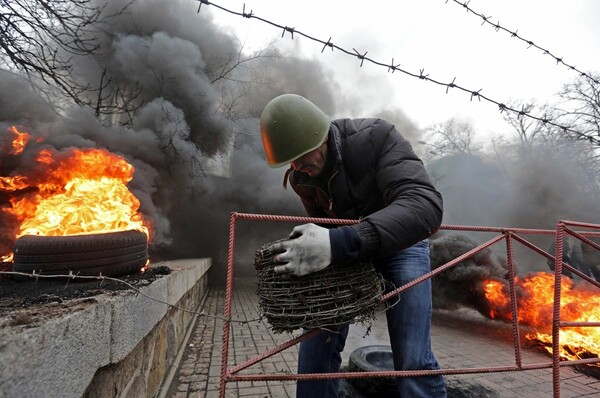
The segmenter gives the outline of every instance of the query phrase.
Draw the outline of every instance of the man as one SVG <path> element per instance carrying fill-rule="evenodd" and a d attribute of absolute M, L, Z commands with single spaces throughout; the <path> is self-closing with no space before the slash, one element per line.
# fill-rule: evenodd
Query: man
<path fill-rule="evenodd" d="M 310 101 L 300 95 L 286 94 L 272 99 L 263 110 L 260 121 L 261 134 L 267 161 L 272 168 L 292 164 L 285 177 L 284 188 L 289 178 L 290 185 L 300 197 L 309 216 L 360 220 L 357 224 L 329 229 L 310 223 L 294 227 L 288 240 L 272 244 L 271 250 L 283 252 L 275 256 L 275 272 L 303 276 L 323 269 L 333 263 L 342 263 L 356 259 L 372 261 L 377 271 L 397 288 L 429 272 L 430 268 L 427 238 L 440 227 L 443 211 L 441 195 L 433 186 L 421 160 L 415 155 L 409 142 L 389 123 L 380 119 L 342 119 L 330 121 L 329 117 Z M 430 329 L 432 305 L 430 279 L 402 292 L 399 302 L 396 297 L 389 301 L 396 304 L 386 311 L 388 329 L 396 370 L 419 370 L 440 368 L 431 350 Z M 348 325 L 335 331 L 324 331 L 300 344 L 298 373 L 325 373 L 338 372 L 348 330 Z M 423 398 L 447 397 L 443 376 L 398 378 L 399 395 L 409 398 Z M 339 380 L 316 380 L 297 382 L 297 398 L 338 397 Z"/>

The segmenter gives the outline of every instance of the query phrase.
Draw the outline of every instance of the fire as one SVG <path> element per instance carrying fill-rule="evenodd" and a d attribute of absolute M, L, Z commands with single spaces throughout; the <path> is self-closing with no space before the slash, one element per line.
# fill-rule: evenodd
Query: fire
<path fill-rule="evenodd" d="M 104 149 L 89 148 L 85 149 L 70 148 L 59 152 L 53 149 L 44 148 L 38 151 L 35 160 L 35 167 L 28 169 L 26 175 L 0 176 L 0 193 L 8 192 L 10 205 L 0 209 L 17 220 L 18 227 L 15 238 L 26 235 L 60 236 L 111 232 L 134 229 L 142 231 L 149 236 L 149 223 L 139 211 L 140 202 L 127 187 L 127 183 L 132 180 L 135 168 L 123 158 Z M 27 142 L 29 136 L 14 129 L 13 133 L 17 134 L 12 147 L 21 153 Z"/>
<path fill-rule="evenodd" d="M 8 129 L 10 133 L 12 133 L 15 137 L 12 142 L 12 147 L 8 154 L 13 155 L 17 155 L 23 152 L 24 149 L 30 139 L 30 135 L 25 132 L 21 132 L 14 126 L 12 126 Z"/>
<path fill-rule="evenodd" d="M 553 311 L 554 289 L 554 274 L 541 272 L 536 274 L 516 278 L 515 283 L 517 294 L 518 319 L 521 324 L 532 327 L 532 331 L 526 334 L 526 338 L 532 341 L 540 342 L 548 352 L 552 354 L 552 337 L 551 332 Z M 600 322 L 600 294 L 585 288 L 577 288 L 570 278 L 563 276 L 561 287 L 561 300 L 560 317 L 562 322 Z M 559 334 L 560 350 L 560 357 L 572 360 L 593 357 L 597 357 L 600 352 L 600 327 L 561 327 Z M 510 297 L 506 281 L 488 280 L 484 283 L 485 295 L 489 309 L 490 317 L 496 319 L 511 320 Z"/>

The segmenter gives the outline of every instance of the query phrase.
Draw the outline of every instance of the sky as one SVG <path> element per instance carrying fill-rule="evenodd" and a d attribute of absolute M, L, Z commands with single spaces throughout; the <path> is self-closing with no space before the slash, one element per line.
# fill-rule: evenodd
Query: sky
<path fill-rule="evenodd" d="M 291 27 L 314 38 L 330 42 L 349 51 L 355 50 L 383 64 L 393 64 L 411 73 L 423 73 L 440 82 L 457 84 L 502 103 L 522 102 L 553 103 L 562 86 L 576 78 L 578 74 L 537 49 L 488 24 L 453 0 L 389 1 L 316 1 L 288 2 L 264 0 L 236 1 L 214 2 L 235 12 L 245 12 L 281 25 Z M 213 14 L 215 22 L 234 33 L 248 51 L 257 50 L 272 42 L 288 54 L 313 58 L 330 70 L 340 96 L 356 98 L 352 106 L 340 106 L 336 116 L 367 117 L 383 108 L 399 109 L 421 129 L 454 117 L 470 122 L 474 126 L 480 140 L 510 133 L 510 128 L 503 120 L 497 106 L 484 100 L 471 99 L 470 94 L 454 89 L 446 93 L 446 88 L 399 72 L 389 73 L 387 68 L 365 62 L 361 68 L 359 59 L 329 48 L 322 52 L 323 45 L 296 34 L 292 40 L 289 32 L 282 36 L 282 30 L 256 19 L 241 18 L 211 6 L 203 6 Z M 600 2 L 593 0 L 573 0 L 568 2 L 559 0 L 469 0 L 469 8 L 505 28 L 532 42 L 585 73 L 600 72 L 600 25 L 597 21 L 600 10 Z"/>

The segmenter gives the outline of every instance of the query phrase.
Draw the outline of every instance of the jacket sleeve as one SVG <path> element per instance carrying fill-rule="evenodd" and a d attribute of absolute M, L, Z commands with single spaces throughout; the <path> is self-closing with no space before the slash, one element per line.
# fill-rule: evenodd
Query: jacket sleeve
<path fill-rule="evenodd" d="M 385 256 L 411 246 L 435 233 L 441 225 L 443 213 L 443 202 L 441 194 L 436 190 L 420 158 L 415 154 L 411 145 L 392 125 L 380 119 L 373 130 L 369 148 L 372 152 L 377 187 L 384 199 L 385 207 L 363 218 L 361 222 L 353 226 L 361 241 L 360 258 L 367 258 Z"/>

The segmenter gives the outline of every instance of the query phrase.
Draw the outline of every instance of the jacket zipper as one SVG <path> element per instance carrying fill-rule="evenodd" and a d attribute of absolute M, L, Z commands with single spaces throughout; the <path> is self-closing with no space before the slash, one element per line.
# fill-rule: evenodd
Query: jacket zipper
<path fill-rule="evenodd" d="M 327 184 L 327 188 L 328 192 L 317 186 L 312 184 L 298 184 L 298 186 L 306 187 L 310 187 L 318 190 L 322 192 L 329 202 L 329 206 L 328 211 L 332 211 L 333 207 L 333 199 L 331 194 L 330 193 L 330 186 L 333 179 L 338 173 L 338 169 L 336 167 L 336 169 L 329 179 Z"/>
<path fill-rule="evenodd" d="M 328 199 L 329 203 L 329 210 L 331 210 L 332 206 L 332 200 L 330 196 L 326 191 L 321 188 L 315 185 L 311 184 L 297 184 L 298 187 L 308 187 L 313 188 L 322 192 L 324 196 Z"/>
<path fill-rule="evenodd" d="M 329 179 L 327 184 L 327 188 L 329 193 L 329 211 L 332 211 L 333 207 L 333 198 L 331 194 L 331 188 L 330 186 L 333 179 L 338 173 L 339 168 L 338 170 L 337 166 L 334 172 Z"/>

